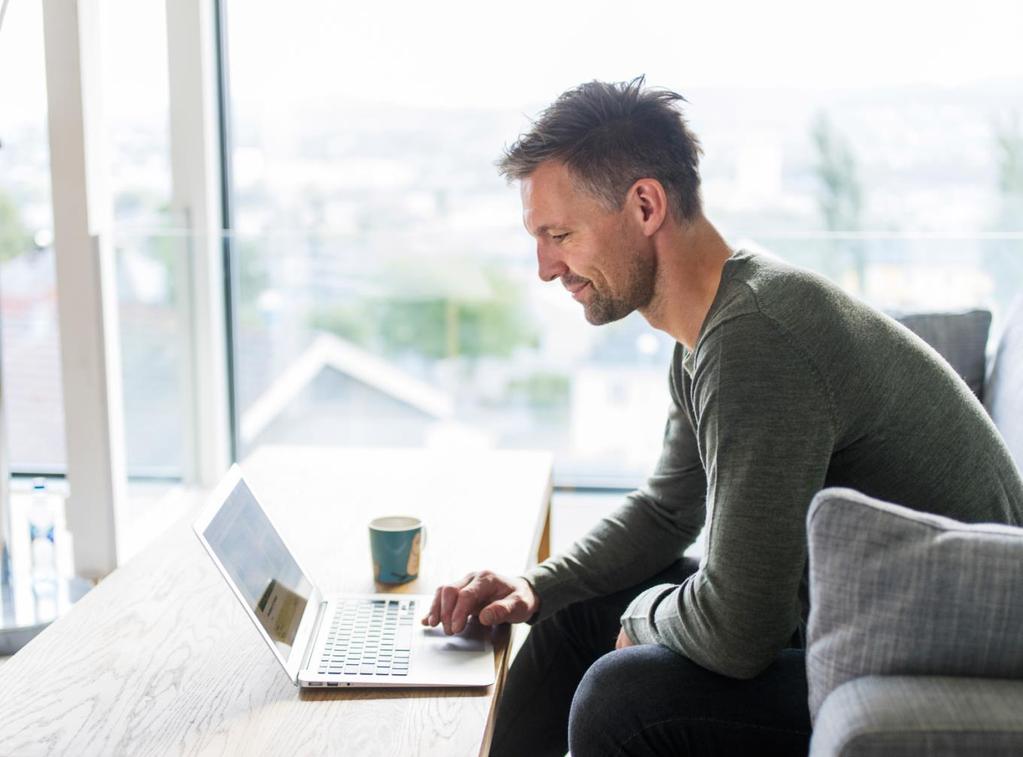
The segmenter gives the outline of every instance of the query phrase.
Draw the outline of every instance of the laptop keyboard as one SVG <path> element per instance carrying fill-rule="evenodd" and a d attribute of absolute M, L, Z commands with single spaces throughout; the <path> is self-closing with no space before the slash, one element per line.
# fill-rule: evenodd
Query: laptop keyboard
<path fill-rule="evenodd" d="M 317 672 L 322 675 L 366 675 L 404 677 L 408 675 L 415 610 L 415 600 L 344 599 L 337 602 Z"/>

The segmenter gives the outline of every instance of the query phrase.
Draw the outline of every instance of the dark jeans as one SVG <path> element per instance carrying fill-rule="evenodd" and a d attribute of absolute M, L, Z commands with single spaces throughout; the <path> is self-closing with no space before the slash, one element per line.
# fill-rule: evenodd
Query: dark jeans
<path fill-rule="evenodd" d="M 613 651 L 623 610 L 643 589 L 662 583 L 680 583 L 697 568 L 696 562 L 684 558 L 648 581 L 616 594 L 576 603 L 535 625 L 511 668 L 499 708 L 491 757 L 561 757 L 571 748 L 572 757 L 615 755 L 806 755 L 810 733 L 804 655 L 801 649 L 785 649 L 767 670 L 752 680 L 737 680 L 708 671 L 680 655 L 653 644 Z"/>

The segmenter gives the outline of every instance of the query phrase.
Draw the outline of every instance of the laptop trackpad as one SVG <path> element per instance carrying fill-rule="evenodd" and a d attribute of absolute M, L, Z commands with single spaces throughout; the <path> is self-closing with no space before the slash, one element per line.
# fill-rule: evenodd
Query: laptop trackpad
<path fill-rule="evenodd" d="M 429 628 L 424 631 L 429 647 L 437 651 L 450 652 L 482 652 L 486 650 L 486 641 L 490 638 L 491 628 L 483 625 L 473 618 L 465 629 L 459 634 L 449 635 L 445 634 L 442 627 Z"/>

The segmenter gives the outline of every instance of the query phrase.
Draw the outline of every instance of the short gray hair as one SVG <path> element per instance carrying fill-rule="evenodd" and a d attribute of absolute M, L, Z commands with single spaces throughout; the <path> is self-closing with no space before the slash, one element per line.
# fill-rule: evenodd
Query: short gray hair
<path fill-rule="evenodd" d="M 644 88 L 645 76 L 626 82 L 608 83 L 596 81 L 585 83 L 565 92 L 543 111 L 527 133 L 521 135 L 497 162 L 500 174 L 510 181 L 527 178 L 546 160 L 562 161 L 580 185 L 612 209 L 621 209 L 628 189 L 640 178 L 654 178 L 664 186 L 675 219 L 683 223 L 695 220 L 703 213 L 700 192 L 699 160 L 702 150 L 698 139 L 690 130 L 678 105 L 686 100 L 679 94 L 665 89 Z"/>

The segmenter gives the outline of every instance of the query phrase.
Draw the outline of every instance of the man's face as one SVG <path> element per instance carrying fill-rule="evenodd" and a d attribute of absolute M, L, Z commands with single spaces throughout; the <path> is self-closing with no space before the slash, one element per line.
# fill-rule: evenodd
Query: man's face
<path fill-rule="evenodd" d="M 521 185 L 524 226 L 537 241 L 538 272 L 541 280 L 550 281 L 559 278 L 575 299 L 583 304 L 586 320 L 595 325 L 615 321 L 648 304 L 653 296 L 656 262 L 649 240 L 641 233 L 628 200 L 621 211 L 610 211 L 592 194 L 576 186 L 568 169 L 559 162 L 549 161 L 540 165 Z"/>

